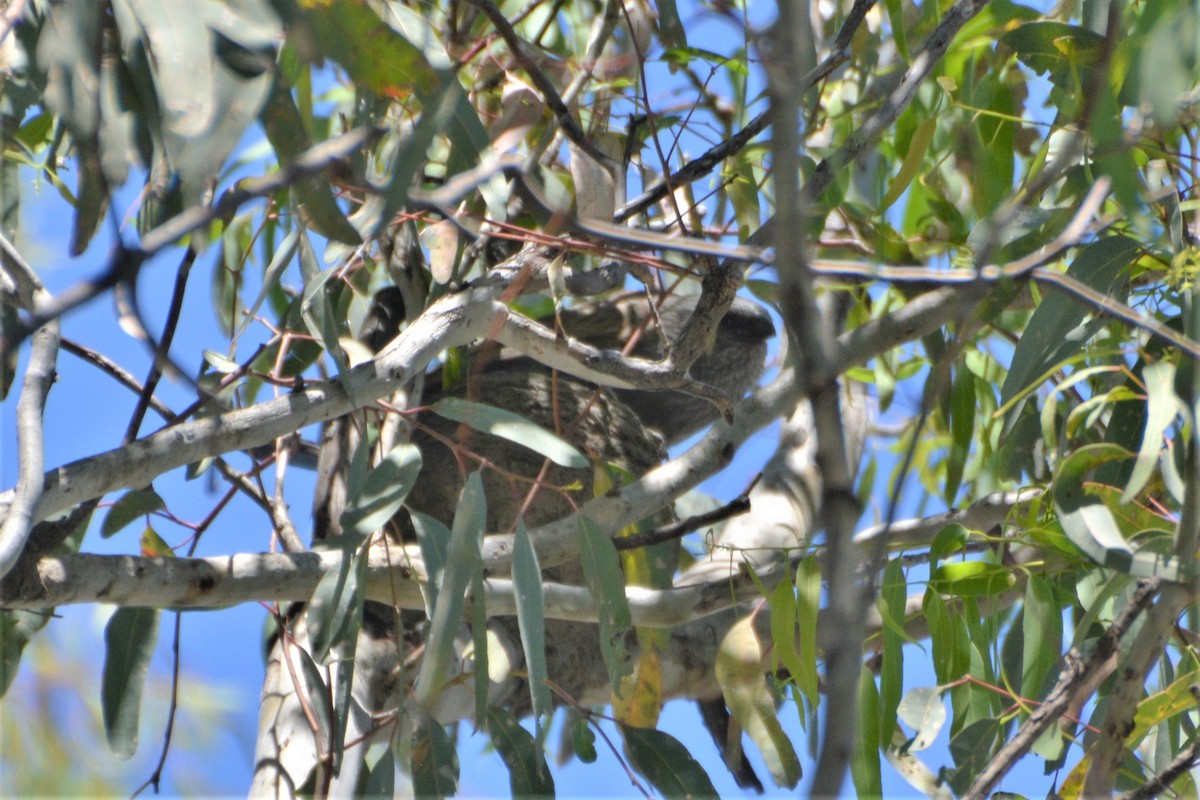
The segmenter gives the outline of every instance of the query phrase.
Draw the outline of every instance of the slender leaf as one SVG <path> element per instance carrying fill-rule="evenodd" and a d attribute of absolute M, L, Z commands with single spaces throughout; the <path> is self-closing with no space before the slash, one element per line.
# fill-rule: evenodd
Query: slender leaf
<path fill-rule="evenodd" d="M 329 660 L 331 652 L 340 644 L 356 637 L 361 627 L 366 577 L 367 556 L 364 550 L 343 550 L 338 569 L 329 571 L 323 576 L 313 594 L 306 611 L 313 658 L 318 662 L 325 663 Z"/>
<path fill-rule="evenodd" d="M 601 652 L 608 670 L 614 692 L 619 691 L 621 680 L 632 672 L 632 658 L 628 649 L 627 638 L 632 629 L 632 618 L 625 593 L 625 586 L 617 552 L 610 538 L 586 516 L 580 515 L 578 525 L 581 542 L 581 562 L 588 589 L 599 604 L 599 629 Z"/>
<path fill-rule="evenodd" d="M 20 610 L 0 610 L 0 697 L 4 696 L 16 675 L 24 648 L 37 632 L 46 626 L 51 618 L 51 613 Z"/>
<path fill-rule="evenodd" d="M 394 446 L 368 474 L 360 484 L 348 486 L 349 495 L 341 520 L 342 529 L 347 535 L 366 536 L 383 527 L 399 509 L 416 481 L 422 465 L 420 450 L 414 445 L 404 442 Z"/>
<path fill-rule="evenodd" d="M 1140 493 L 1152 476 L 1159 461 L 1159 455 L 1163 448 L 1164 435 L 1176 418 L 1187 408 L 1175 391 L 1174 384 L 1176 371 L 1173 363 L 1165 361 L 1145 365 L 1142 372 L 1147 394 L 1145 427 L 1133 470 L 1119 502 L 1123 504 L 1129 503 Z"/>
<path fill-rule="evenodd" d="M 410 518 L 416 533 L 428 580 L 426 587 L 429 611 L 436 606 L 439 590 L 448 556 L 447 551 L 450 539 L 450 531 L 438 520 L 410 509 Z"/>
<path fill-rule="evenodd" d="M 1045 579 L 1037 575 L 1030 575 L 1027 579 L 1022 630 L 1023 634 L 1023 653 L 1020 690 L 1022 697 L 1029 698 L 1041 696 L 1043 688 L 1048 678 L 1055 670 L 1062 651 L 1062 618 L 1061 607 L 1052 588 Z"/>
<path fill-rule="evenodd" d="M 731 713 L 759 749 L 777 785 L 793 789 L 802 775 L 800 761 L 780 723 L 774 704 L 774 699 L 766 683 L 763 666 L 764 655 L 751 616 L 736 622 L 725 635 L 719 647 L 715 667 L 716 677 Z"/>
<path fill-rule="evenodd" d="M 535 451 L 562 466 L 573 468 L 586 468 L 590 466 L 588 459 L 575 448 L 556 435 L 514 412 L 459 398 L 442 398 L 431 406 L 431 410 L 447 419 L 465 424 L 476 430 L 506 439 Z"/>
<path fill-rule="evenodd" d="M 523 518 L 518 518 L 514 544 L 512 573 L 517 603 L 517 615 L 521 640 L 528 672 L 528 681 L 536 724 L 539 730 L 552 711 L 551 699 L 547 681 L 549 676 L 546 661 L 544 619 L 544 605 L 541 570 L 526 527 Z"/>
<path fill-rule="evenodd" d="M 442 726 L 430 716 L 422 714 L 416 725 L 413 736 L 411 770 L 414 792 L 417 797 L 441 798 L 454 796 L 458 788 L 460 773 L 459 762 L 453 741 Z"/>
<path fill-rule="evenodd" d="M 513 715 L 504 709 L 493 707 L 488 710 L 487 723 L 491 741 L 509 770 L 511 791 L 514 797 L 554 795 L 554 781 L 537 740 L 521 726 Z"/>
<path fill-rule="evenodd" d="M 858 691 L 859 709 L 859 723 L 856 728 L 858 739 L 850 764 L 850 770 L 855 789 L 859 797 L 883 797 L 879 733 L 881 722 L 879 712 L 879 696 L 871 670 L 860 670 Z"/>
<path fill-rule="evenodd" d="M 885 569 L 877 603 L 882 619 L 892 618 L 892 624 L 885 624 L 882 633 L 883 649 L 880 670 L 880 681 L 878 702 L 878 745 L 885 745 L 891 741 L 896 725 L 897 709 L 902 697 L 904 657 L 903 648 L 906 636 L 903 630 L 903 610 L 905 606 L 907 588 L 901 562 L 897 559 L 892 559 Z"/>
<path fill-rule="evenodd" d="M 638 728 L 618 723 L 633 766 L 666 798 L 682 798 L 715 797 L 717 793 L 707 773 L 682 743 L 668 734 L 654 729 Z"/>
<path fill-rule="evenodd" d="M 883 214 L 906 190 L 918 173 L 937 127 L 937 118 L 923 120 L 917 127 L 911 139 L 908 150 L 897 174 L 890 184 L 878 207 L 878 213 Z"/>
<path fill-rule="evenodd" d="M 157 642 L 159 614 L 157 609 L 134 607 L 127 607 L 116 610 L 105 627 L 105 653 L 101 689 L 102 713 L 106 736 L 110 749 L 118 758 L 127 759 L 135 754 L 138 743 L 138 728 L 141 700 L 150 661 Z"/>
<path fill-rule="evenodd" d="M 101 537 L 107 538 L 112 536 L 137 519 L 165 508 L 165 502 L 152 488 L 137 490 L 130 490 L 120 497 L 110 508 L 101 526 Z"/>
<path fill-rule="evenodd" d="M 1031 318 L 1015 349 L 1011 366 L 1001 390 L 1001 404 L 1005 403 L 1036 381 L 1041 381 L 1051 370 L 1076 353 L 1103 323 L 1097 318 L 1087 319 L 1094 309 L 1081 301 L 1059 293 L 1052 293 L 1044 298 Z M 1129 267 L 1139 248 L 1138 242 L 1123 236 L 1111 236 L 1099 240 L 1083 248 L 1067 270 L 1068 275 L 1104 295 L 1121 296 L 1124 291 L 1118 277 Z"/>
<path fill-rule="evenodd" d="M 449 678 L 454 655 L 454 640 L 461 624 L 466 592 L 481 569 L 480 553 L 486 520 L 486 504 L 481 476 L 475 471 L 466 479 L 451 531 L 447 560 L 426 640 L 426 650 L 414 690 L 418 702 L 426 708 L 431 707 L 442 687 Z"/>

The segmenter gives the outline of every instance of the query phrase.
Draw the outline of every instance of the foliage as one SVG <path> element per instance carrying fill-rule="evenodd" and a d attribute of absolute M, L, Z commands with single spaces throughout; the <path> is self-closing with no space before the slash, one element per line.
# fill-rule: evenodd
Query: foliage
<path fill-rule="evenodd" d="M 593 760 L 603 705 L 611 704 L 625 744 L 605 742 L 642 785 L 667 795 L 710 794 L 720 762 L 652 725 L 664 701 L 724 697 L 726 761 L 735 770 L 746 744 L 777 784 L 835 795 L 848 774 L 859 793 L 876 794 L 897 775 L 925 795 L 983 797 L 1023 758 L 1045 768 L 1058 795 L 1196 793 L 1197 631 L 1200 358 L 1198 134 L 1200 11 L 1195 2 L 937 3 L 720 3 L 289 0 L 10 2 L 0 28 L 3 389 L 20 431 L 14 484 L 0 502 L 0 676 L 6 689 L 55 604 L 117 602 L 104 659 L 103 720 L 117 757 L 136 749 L 142 688 L 162 609 L 308 600 L 307 631 L 275 635 L 276 667 L 304 712 L 314 784 L 347 775 L 357 739 L 391 746 L 361 777 L 364 787 L 392 787 L 392 763 L 425 792 L 452 795 L 465 772 L 445 723 L 470 718 L 487 731 L 518 793 L 554 792 L 545 721 L 552 701 L 572 708 L 562 749 Z M 393 411 L 417 400 L 413 381 L 468 381 L 478 340 L 490 338 L 564 372 L 617 386 L 690 389 L 673 360 L 702 352 L 737 287 L 773 308 L 786 340 L 768 384 L 663 469 L 625 476 L 556 427 L 484 403 L 444 396 L 427 412 L 505 438 L 595 482 L 532 488 L 569 498 L 570 519 L 489 532 L 483 474 L 500 473 L 528 492 L 529 479 L 460 451 L 467 487 L 443 520 L 413 512 L 406 549 L 378 544 L 423 467 Z M 694 501 L 693 485 L 723 468 L 755 429 L 783 419 L 784 434 L 744 517 L 690 541 L 671 591 L 675 561 L 620 544 L 661 526 L 660 510 Z M 695 319 L 659 364 L 584 348 L 564 334 L 563 313 L 640 287 L 701 295 Z M 135 396 L 123 445 L 64 466 L 42 463 L 42 442 L 71 437 L 90 406 L 79 386 L 51 386 L 60 352 L 85 355 Z M 345 452 L 341 536 L 309 548 L 287 505 L 316 423 L 347 417 L 359 444 Z M 405 634 L 419 648 L 387 713 L 372 713 L 357 691 L 371 671 L 362 636 L 379 602 L 429 617 Z M 20 210 L 49 186 L 71 207 L 68 252 L 103 268 L 89 279 L 41 264 Z M 60 335 L 87 303 L 111 294 L 121 328 L 146 343 L 144 384 L 108 358 L 103 340 L 84 346 Z M 404 299 L 404 333 L 377 353 L 357 339 L 376 292 L 396 283 Z M 205 481 L 162 485 L 183 474 L 229 484 L 175 555 L 160 534 Z M 591 671 L 566 672 L 552 626 L 589 619 L 600 632 Z M 184 332 L 178 325 L 193 263 L 207 268 L 214 327 Z M 237 544 L 192 558 L 207 529 L 237 527 Z M 115 225 L 124 186 L 138 190 L 136 232 Z M 253 522 L 220 513 L 239 491 L 262 512 Z M 175 290 L 148 298 L 145 288 L 176 257 Z M 104 495 L 113 502 L 82 542 L 77 532 Z M 64 395 L 71 412 L 43 415 L 46 394 Z M 142 435 L 147 409 L 167 420 L 162 432 Z M 126 547 L 133 560 L 104 555 L 98 538 Z M 804 743 L 782 724 L 797 717 L 812 739 Z"/>

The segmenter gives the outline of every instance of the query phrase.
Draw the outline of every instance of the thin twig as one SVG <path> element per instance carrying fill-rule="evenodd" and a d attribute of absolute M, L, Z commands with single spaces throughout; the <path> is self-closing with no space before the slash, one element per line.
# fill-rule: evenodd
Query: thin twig
<path fill-rule="evenodd" d="M 63 336 L 62 341 L 63 350 L 98 368 L 135 393 L 140 395 L 143 390 L 142 384 L 129 372 L 99 352 L 86 347 Z M 168 406 L 156 397 L 151 396 L 149 400 L 149 408 L 155 411 L 160 417 L 169 422 L 176 418 L 175 412 Z"/>
<path fill-rule="evenodd" d="M 653 530 L 629 535 L 614 540 L 615 548 L 619 551 L 629 550 L 645 547 L 680 538 L 688 533 L 717 523 L 750 511 L 751 505 L 748 495 L 744 494 L 720 507 L 708 512 L 692 516 L 678 522 L 662 526 Z"/>
<path fill-rule="evenodd" d="M 136 438 L 147 409 L 163 372 L 163 366 L 169 363 L 169 353 L 180 318 L 188 275 L 197 255 L 195 248 L 188 246 L 178 269 L 169 307 L 162 334 L 157 344 L 151 339 L 147 339 L 152 348 L 153 358 L 149 373 L 140 393 L 137 404 L 129 422 L 123 441 L 128 443 Z M 136 285 L 128 286 L 133 306 L 136 312 Z M 183 373 L 176 367 L 174 371 Z"/>

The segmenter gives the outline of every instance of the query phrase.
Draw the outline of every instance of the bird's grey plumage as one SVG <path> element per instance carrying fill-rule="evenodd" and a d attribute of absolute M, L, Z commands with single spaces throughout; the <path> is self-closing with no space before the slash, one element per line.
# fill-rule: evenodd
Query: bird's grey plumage
<path fill-rule="evenodd" d="M 465 397 L 515 412 L 560 435 L 595 460 L 638 477 L 664 460 L 668 446 L 717 421 L 719 411 L 708 401 L 682 392 L 603 389 L 562 373 L 555 374 L 534 360 L 482 347 L 470 351 L 464 384 L 443 388 L 440 376 L 428 376 L 424 401 L 428 405 L 441 396 Z M 406 505 L 451 525 L 466 474 L 480 467 L 479 457 L 495 467 L 482 470 L 488 512 L 487 531 L 509 531 L 546 459 L 523 445 L 475 431 L 427 411 L 420 414 L 411 439 L 422 451 L 423 467 Z M 642 331 L 632 355 L 659 360 L 687 322 L 697 303 L 694 297 L 667 297 L 654 315 L 644 294 L 563 309 L 559 317 L 567 334 L 602 349 L 622 349 L 636 330 Z M 768 314 L 755 304 L 739 298 L 714 332 L 706 350 L 691 367 L 690 376 L 738 399 L 755 385 L 763 369 L 767 340 L 776 332 Z M 395 705 L 402 690 L 398 673 L 402 646 L 393 640 L 397 629 L 408 639 L 418 628 L 383 604 L 366 603 L 358 654 L 375 658 L 360 677 L 373 685 L 363 693 L 363 706 L 370 714 Z M 353 451 L 354 429 L 347 418 L 331 423 L 324 432 L 314 501 L 314 539 L 335 536 L 345 496 L 345 469 Z M 594 471 L 551 464 L 535 499 L 523 513 L 530 527 L 564 517 L 594 495 Z M 598 655 L 595 626 L 547 621 L 547 657 L 603 676 L 604 666 Z M 396 335 L 406 314 L 399 291 L 387 288 L 377 295 L 359 338 L 376 352 Z M 552 576 L 556 581 L 579 581 L 579 569 L 564 565 Z M 519 714 L 529 711 L 527 695 L 517 692 L 511 710 Z M 390 699 L 380 696 L 383 690 L 397 695 Z M 563 492 L 572 486 L 571 501 Z"/>

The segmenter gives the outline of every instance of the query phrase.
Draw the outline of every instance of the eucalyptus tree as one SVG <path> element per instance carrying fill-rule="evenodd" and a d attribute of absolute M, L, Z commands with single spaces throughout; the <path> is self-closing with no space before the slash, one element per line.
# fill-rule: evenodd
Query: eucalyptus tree
<path fill-rule="evenodd" d="M 5 412 L 18 432 L 0 505 L 0 686 L 37 680 L 21 653 L 67 604 L 115 605 L 96 664 L 108 745 L 119 759 L 137 749 L 142 690 L 164 617 L 198 610 L 265 603 L 272 618 L 252 792 L 453 794 L 464 769 L 456 757 L 469 719 L 504 757 L 514 794 L 553 792 L 548 749 L 589 760 L 608 747 L 638 786 L 668 794 L 714 794 L 712 775 L 729 768 L 742 788 L 782 787 L 876 795 L 897 776 L 928 796 L 987 796 L 1023 759 L 1043 766 L 1061 796 L 1195 792 L 1196 585 L 1200 312 L 1196 307 L 1198 15 L 1186 0 L 1064 3 L 1051 9 L 1002 0 L 737 3 L 293 0 L 13 2 L 2 20 L 4 160 L 0 174 Z M 700 700 L 726 764 L 683 732 L 656 729 L 664 704 Z M 103 302 L 142 349 L 138 376 L 112 356 L 116 343 L 73 322 Z M 115 446 L 55 464 L 44 453 L 96 424 L 115 425 Z M 126 420 L 88 420 L 91 387 L 103 380 L 129 390 Z M 49 191 L 70 207 L 49 247 L 24 208 Z M 209 510 L 177 547 L 178 506 L 200 500 Z M 58 380 L 69 356 L 98 369 L 91 380 Z M 212 305 L 203 325 L 187 320 L 185 300 Z M 812 735 L 803 743 L 783 721 L 798 715 Z"/>

